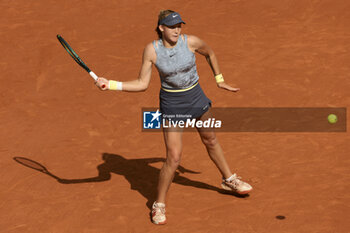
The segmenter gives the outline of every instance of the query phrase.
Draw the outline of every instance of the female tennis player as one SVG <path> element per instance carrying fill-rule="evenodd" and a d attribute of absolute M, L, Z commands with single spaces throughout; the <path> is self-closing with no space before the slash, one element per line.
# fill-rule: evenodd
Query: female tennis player
<path fill-rule="evenodd" d="M 205 56 L 213 72 L 218 87 L 222 89 L 234 92 L 240 91 L 238 89 L 226 84 L 220 71 L 217 59 L 212 49 L 203 41 L 196 36 L 181 34 L 181 30 L 182 24 L 185 24 L 179 13 L 170 10 L 160 11 L 158 18 L 158 24 L 156 30 L 160 39 L 148 44 L 144 49 L 142 66 L 138 79 L 124 82 L 110 80 L 100 77 L 96 84 L 101 90 L 115 90 L 136 92 L 139 91 L 145 91 L 149 86 L 151 75 L 152 65 L 155 65 L 159 73 L 161 81 L 161 88 L 159 97 L 161 114 L 170 116 L 176 114 L 189 116 L 204 121 L 210 117 L 211 100 L 204 94 L 198 82 L 199 78 L 197 71 L 195 60 L 195 53 Z M 153 223 L 158 224 L 166 224 L 165 207 L 166 195 L 174 176 L 176 170 L 179 165 L 182 152 L 182 135 L 183 131 L 178 127 L 163 128 L 164 137 L 166 148 L 166 160 L 160 172 L 158 187 L 157 198 L 153 204 L 151 214 Z M 246 194 L 253 189 L 248 183 L 244 182 L 237 175 L 232 173 L 226 161 L 221 147 L 214 132 L 197 128 L 197 129 L 211 159 L 215 164 L 223 177 L 221 186 L 225 189 L 240 194 Z"/>

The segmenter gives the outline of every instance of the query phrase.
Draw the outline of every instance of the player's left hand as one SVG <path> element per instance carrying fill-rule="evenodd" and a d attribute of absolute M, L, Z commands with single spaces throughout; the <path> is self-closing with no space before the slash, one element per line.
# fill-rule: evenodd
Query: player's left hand
<path fill-rule="evenodd" d="M 232 87 L 224 82 L 219 83 L 217 85 L 218 87 L 229 91 L 236 92 L 240 90 L 240 88 L 236 88 Z"/>

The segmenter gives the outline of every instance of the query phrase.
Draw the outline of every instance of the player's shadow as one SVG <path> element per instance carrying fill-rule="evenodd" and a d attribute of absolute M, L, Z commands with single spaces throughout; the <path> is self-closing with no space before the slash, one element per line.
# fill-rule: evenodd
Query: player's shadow
<path fill-rule="evenodd" d="M 156 198 L 158 180 L 160 169 L 150 166 L 151 163 L 164 162 L 165 158 L 153 158 L 131 159 L 127 159 L 120 155 L 105 153 L 102 156 L 105 163 L 98 165 L 98 175 L 94 177 L 78 179 L 58 179 L 59 183 L 70 184 L 93 182 L 101 182 L 110 180 L 112 172 L 113 173 L 124 176 L 130 184 L 132 189 L 137 191 L 147 199 L 147 205 L 150 209 Z M 199 173 L 187 169 L 179 165 L 178 171 L 175 174 L 173 182 L 182 185 L 215 191 L 224 194 L 231 194 L 233 193 L 228 193 L 222 189 L 199 181 L 192 180 L 180 175 L 180 173 Z M 243 197 L 239 195 L 235 195 L 238 197 Z"/>
<path fill-rule="evenodd" d="M 127 159 L 120 155 L 105 153 L 101 156 L 105 162 L 97 166 L 98 175 L 93 177 L 77 179 L 63 179 L 53 174 L 49 171 L 41 164 L 28 158 L 20 157 L 15 157 L 14 160 L 19 163 L 25 166 L 41 172 L 50 176 L 63 184 L 71 184 L 95 182 L 103 182 L 111 179 L 111 174 L 113 173 L 124 176 L 130 184 L 132 189 L 137 191 L 147 199 L 147 206 L 151 209 L 152 204 L 156 197 L 157 186 L 160 169 L 152 166 L 149 164 L 160 162 L 164 162 L 165 158 L 154 158 L 132 159 Z M 173 182 L 182 185 L 215 191 L 224 194 L 234 195 L 237 197 L 245 197 L 250 195 L 241 195 L 226 191 L 217 187 L 198 181 L 192 180 L 180 175 L 180 173 L 191 173 L 198 174 L 199 172 L 192 171 L 181 166 L 179 166 L 175 174 Z"/>

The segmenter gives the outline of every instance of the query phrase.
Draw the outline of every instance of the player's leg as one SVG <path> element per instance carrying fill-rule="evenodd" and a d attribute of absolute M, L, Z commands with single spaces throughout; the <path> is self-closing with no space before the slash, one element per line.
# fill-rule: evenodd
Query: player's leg
<path fill-rule="evenodd" d="M 221 173 L 224 178 L 229 178 L 232 174 L 228 164 L 224 156 L 223 150 L 222 149 L 218 141 L 215 133 L 214 130 L 203 129 L 201 128 L 196 128 L 199 133 L 202 141 L 205 146 L 210 157 Z M 204 121 L 212 117 L 210 111 L 210 110 L 203 114 L 200 118 L 200 120 Z"/>
<path fill-rule="evenodd" d="M 164 224 L 166 220 L 165 213 L 165 207 L 166 195 L 173 180 L 175 172 L 180 163 L 181 156 L 182 150 L 182 130 L 178 128 L 168 128 L 163 130 L 164 137 L 166 148 L 166 160 L 160 172 L 158 184 L 158 192 L 157 199 L 152 208 L 152 219 L 153 223 L 158 224 Z"/>
<path fill-rule="evenodd" d="M 202 141 L 205 146 L 210 157 L 221 173 L 223 178 L 222 187 L 225 189 L 230 190 L 236 192 L 240 194 L 245 194 L 251 191 L 252 187 L 248 183 L 241 181 L 237 175 L 232 173 L 226 160 L 222 149 L 218 141 L 214 130 L 210 130 L 201 128 L 196 128 L 199 133 Z M 210 110 L 201 116 L 200 120 L 204 121 L 212 117 Z"/>
<path fill-rule="evenodd" d="M 173 179 L 176 170 L 180 162 L 182 150 L 182 130 L 178 128 L 168 128 L 163 130 L 165 144 L 166 146 L 166 160 L 160 172 L 158 187 L 158 193 L 157 202 L 160 202 L 164 203 L 165 201 L 166 194 Z"/>

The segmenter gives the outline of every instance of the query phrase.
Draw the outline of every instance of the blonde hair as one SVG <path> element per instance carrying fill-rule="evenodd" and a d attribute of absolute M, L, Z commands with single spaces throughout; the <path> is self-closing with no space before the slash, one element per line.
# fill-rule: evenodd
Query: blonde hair
<path fill-rule="evenodd" d="M 157 26 L 155 31 L 156 31 L 160 40 L 162 37 L 162 35 L 161 30 L 160 32 L 158 25 L 159 27 L 159 22 L 163 19 L 170 15 L 171 14 L 175 12 L 176 11 L 169 10 L 170 9 L 166 10 L 161 10 L 158 16 L 158 21 Z"/>

